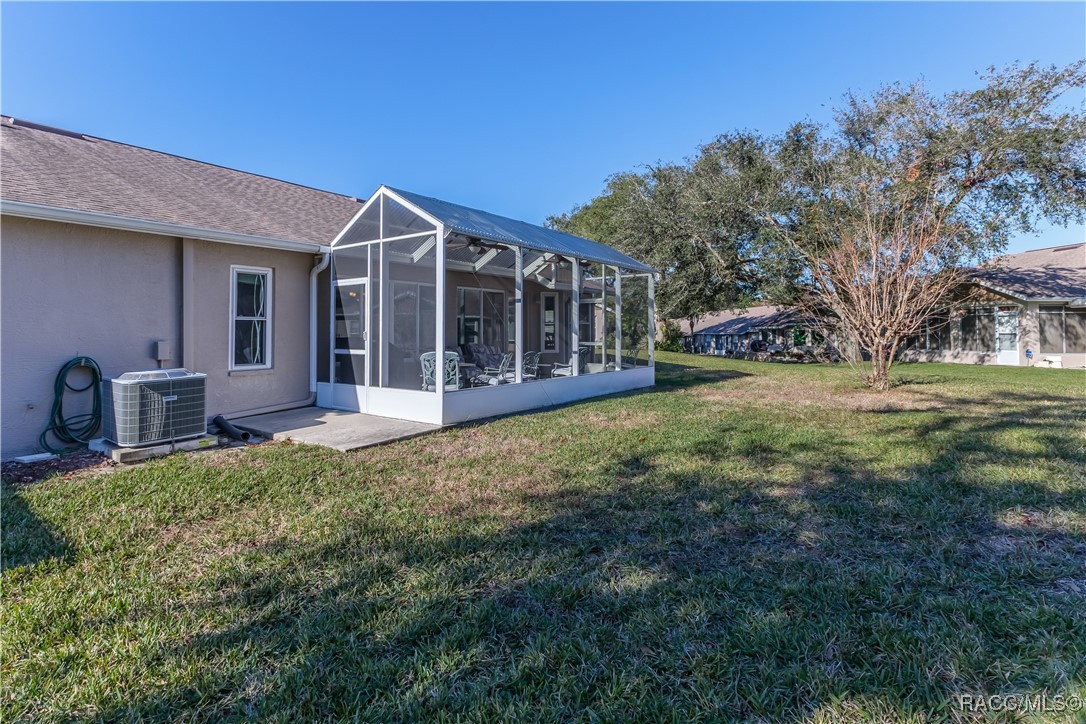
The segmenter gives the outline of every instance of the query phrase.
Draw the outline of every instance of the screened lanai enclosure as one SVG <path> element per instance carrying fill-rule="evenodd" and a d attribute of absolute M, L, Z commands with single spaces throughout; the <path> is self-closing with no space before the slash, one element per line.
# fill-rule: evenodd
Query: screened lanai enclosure
<path fill-rule="evenodd" d="M 327 303 L 331 323 L 326 368 L 319 374 L 318 405 L 404 419 L 447 424 L 653 385 L 654 381 L 653 269 L 605 245 L 553 230 L 399 190 L 381 186 L 332 245 L 331 288 Z"/>

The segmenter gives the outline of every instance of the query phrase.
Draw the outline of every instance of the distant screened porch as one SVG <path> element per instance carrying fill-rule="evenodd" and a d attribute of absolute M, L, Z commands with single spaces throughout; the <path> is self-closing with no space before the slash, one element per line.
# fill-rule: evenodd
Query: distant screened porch
<path fill-rule="evenodd" d="M 321 374 L 317 401 L 325 406 L 430 422 L 455 422 L 653 384 L 654 299 L 652 269 L 607 246 L 548 229 L 382 186 L 333 243 L 329 311 L 332 330 L 327 372 Z"/>

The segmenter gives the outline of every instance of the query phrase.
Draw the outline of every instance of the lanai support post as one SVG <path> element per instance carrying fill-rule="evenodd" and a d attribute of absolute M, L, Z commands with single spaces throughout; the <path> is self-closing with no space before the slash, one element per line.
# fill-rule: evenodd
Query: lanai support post
<path fill-rule="evenodd" d="M 515 249 L 515 289 L 514 310 L 515 318 L 514 327 L 515 383 L 521 383 L 523 379 L 523 358 L 524 302 L 523 297 L 524 275 L 523 248 L 518 245 Z"/>
<path fill-rule="evenodd" d="M 580 298 L 582 281 L 581 280 L 581 264 L 579 259 L 573 258 L 572 263 L 572 293 L 571 303 L 572 309 L 571 358 L 572 364 L 572 376 L 579 376 L 580 356 L 579 352 L 580 346 L 579 332 L 580 328 L 580 315 L 582 314 Z"/>
<path fill-rule="evenodd" d="M 647 275 L 648 305 L 648 363 L 650 367 L 654 367 L 655 345 L 655 322 L 656 318 L 655 309 L 654 282 L 654 275 L 651 273 Z"/>
<path fill-rule="evenodd" d="M 442 424 L 444 415 L 445 369 L 446 330 L 445 325 L 447 300 L 445 288 L 446 284 L 446 243 L 444 226 L 439 224 L 436 231 L 435 288 L 435 350 L 436 354 L 435 389 L 439 399 L 439 408 L 442 419 L 438 420 L 438 424 Z"/>
<path fill-rule="evenodd" d="M 621 372 L 622 366 L 622 271 L 617 265 L 615 268 L 615 369 Z"/>

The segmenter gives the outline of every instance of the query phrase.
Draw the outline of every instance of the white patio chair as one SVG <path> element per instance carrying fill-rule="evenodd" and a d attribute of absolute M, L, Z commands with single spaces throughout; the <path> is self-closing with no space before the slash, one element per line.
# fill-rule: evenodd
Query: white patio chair
<path fill-rule="evenodd" d="M 538 373 L 539 361 L 541 353 L 532 351 L 524 354 L 522 365 L 522 379 L 527 380 L 533 380 L 538 379 Z"/>
<path fill-rule="evenodd" d="M 444 383 L 445 389 L 461 389 L 461 380 L 459 370 L 459 355 L 454 352 L 444 352 Z M 436 391 L 436 352 L 427 352 L 420 355 L 420 362 L 422 370 L 422 389 L 426 391 Z"/>
<path fill-rule="evenodd" d="M 496 385 L 511 382 L 515 377 L 515 372 L 511 371 L 510 368 L 513 362 L 513 352 L 503 354 L 500 362 L 497 367 L 486 367 L 482 374 L 473 379 L 473 384 L 478 386 L 487 385 Z"/>

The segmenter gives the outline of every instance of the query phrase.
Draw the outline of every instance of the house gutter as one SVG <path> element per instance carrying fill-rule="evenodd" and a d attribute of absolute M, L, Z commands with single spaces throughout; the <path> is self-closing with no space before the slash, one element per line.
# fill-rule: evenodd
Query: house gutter
<path fill-rule="evenodd" d="M 294 251 L 326 253 L 330 252 L 330 246 L 319 244 L 272 237 L 244 234 L 171 223 L 45 205 L 4 199 L 0 201 L 0 214 L 27 218 L 108 228 L 238 245 Z"/>

